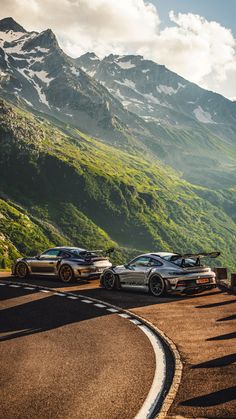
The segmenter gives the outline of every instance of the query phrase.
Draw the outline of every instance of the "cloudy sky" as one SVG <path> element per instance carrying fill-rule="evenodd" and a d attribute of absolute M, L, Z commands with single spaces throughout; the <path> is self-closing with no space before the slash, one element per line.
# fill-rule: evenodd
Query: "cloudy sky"
<path fill-rule="evenodd" d="M 236 0 L 89 0 L 0 0 L 0 18 L 11 16 L 28 30 L 43 30 L 49 27 L 55 32 L 61 46 L 69 55 L 76 57 L 88 51 L 93 51 L 101 57 L 110 53 L 125 54 L 140 54 L 161 64 L 165 64 L 169 68 L 184 77 L 204 87 L 236 100 Z"/>

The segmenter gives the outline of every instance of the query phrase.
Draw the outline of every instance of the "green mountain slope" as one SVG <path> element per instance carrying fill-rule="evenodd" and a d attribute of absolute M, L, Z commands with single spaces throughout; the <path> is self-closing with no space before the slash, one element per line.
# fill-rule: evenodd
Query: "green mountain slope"
<path fill-rule="evenodd" d="M 37 224 L 43 240 L 47 240 L 56 244 L 62 240 L 84 247 L 103 248 L 115 242 L 119 245 L 142 250 L 159 250 L 192 251 L 220 249 L 223 254 L 221 261 L 233 268 L 235 263 L 235 245 L 236 225 L 232 218 L 200 196 L 199 191 L 186 182 L 179 179 L 173 171 L 156 162 L 146 160 L 136 154 L 128 154 L 89 137 L 75 129 L 70 128 L 70 135 L 64 133 L 50 123 L 1 100 L 0 105 L 0 192 L 26 208 L 33 220 L 40 219 L 44 226 Z M 46 225 L 58 226 L 54 236 L 49 236 Z M 12 242 L 17 248 L 19 242 L 11 238 Z M 28 249 L 18 249 L 24 253 L 32 246 L 26 244 Z M 9 233 L 5 229 L 7 238 Z"/>

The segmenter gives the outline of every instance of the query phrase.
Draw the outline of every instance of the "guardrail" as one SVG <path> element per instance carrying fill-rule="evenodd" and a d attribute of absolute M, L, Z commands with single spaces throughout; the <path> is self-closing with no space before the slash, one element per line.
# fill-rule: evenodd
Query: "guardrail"
<path fill-rule="evenodd" d="M 236 294 L 236 273 L 231 273 L 230 279 L 229 277 L 227 268 L 219 267 L 220 268 L 215 268 L 214 271 L 216 274 L 216 280 L 217 286 L 235 294 Z"/>

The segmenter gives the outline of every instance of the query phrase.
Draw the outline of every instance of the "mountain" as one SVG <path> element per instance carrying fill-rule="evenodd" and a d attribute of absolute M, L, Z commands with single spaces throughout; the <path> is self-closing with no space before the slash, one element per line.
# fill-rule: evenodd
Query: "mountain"
<path fill-rule="evenodd" d="M 38 252 L 52 243 L 71 243 L 78 246 L 106 248 L 112 245 L 127 249 L 118 251 L 118 259 L 124 260 L 132 254 L 149 249 L 185 251 L 220 249 L 224 254 L 220 262 L 232 267 L 235 262 L 235 247 L 236 225 L 230 216 L 201 197 L 199 190 L 177 176 L 172 170 L 134 154 L 129 154 L 88 136 L 76 129 L 72 129 L 70 134 L 54 126 L 51 122 L 1 100 L 0 105 L 0 204 L 0 229 L 5 238 L 5 254 L 11 259 L 14 245 L 15 253 Z M 202 195 L 207 190 L 201 188 Z"/>
<path fill-rule="evenodd" d="M 140 252 L 147 250 L 171 250 L 182 252 L 222 250 L 222 256 L 219 262 L 235 269 L 236 208 L 235 189 L 236 172 L 235 125 L 235 104 L 218 95 L 204 90 L 164 68 L 139 56 L 110 56 L 101 60 L 91 52 L 75 60 L 62 51 L 53 32 L 49 29 L 42 32 L 28 32 L 11 18 L 0 20 L 0 266 L 9 265 L 18 254 L 35 254 L 52 245 L 70 244 L 88 248 L 104 248 L 115 246 L 114 263 L 123 261 Z"/>
<path fill-rule="evenodd" d="M 86 133 L 128 152 L 135 150 L 151 160 L 159 159 L 178 170 L 181 176 L 192 183 L 218 189 L 233 187 L 236 180 L 236 130 L 235 126 L 236 104 L 214 93 L 204 90 L 165 68 L 140 56 L 124 56 L 110 55 L 101 60 L 93 53 L 88 53 L 75 60 L 65 54 L 60 47 L 54 34 L 50 29 L 40 32 L 28 32 L 11 18 L 0 20 L 0 94 L 6 99 L 35 113 L 40 112 L 50 118 L 57 124 L 62 122 L 80 129 Z"/>
<path fill-rule="evenodd" d="M 140 56 L 130 55 L 126 56 L 110 55 L 101 60 L 94 53 L 86 53 L 75 61 L 85 71 L 105 86 L 116 98 L 120 100 L 126 109 L 142 118 L 147 124 L 149 129 L 156 138 L 156 143 L 149 144 L 153 152 L 157 143 L 165 151 L 161 155 L 164 161 L 183 173 L 184 177 L 194 183 L 217 187 L 234 186 L 236 178 L 235 164 L 236 154 L 236 104 L 217 94 L 203 89 L 172 72 L 162 65 L 157 64 Z"/>
<path fill-rule="evenodd" d="M 104 87 L 81 70 L 74 60 L 66 55 L 59 46 L 55 36 L 50 29 L 40 32 L 27 32 L 11 19 L 7 26 L 5 18 L 0 24 L 0 93 L 3 97 L 29 109 L 36 110 L 67 123 L 72 124 L 91 134 L 109 141 L 115 141 L 123 148 L 129 147 L 129 143 L 142 149 L 146 147 L 141 142 L 137 143 L 135 136 L 143 139 L 151 135 L 142 120 L 135 115 L 127 111 L 120 102 Z M 13 31 L 10 27 L 17 27 L 17 32 Z"/>

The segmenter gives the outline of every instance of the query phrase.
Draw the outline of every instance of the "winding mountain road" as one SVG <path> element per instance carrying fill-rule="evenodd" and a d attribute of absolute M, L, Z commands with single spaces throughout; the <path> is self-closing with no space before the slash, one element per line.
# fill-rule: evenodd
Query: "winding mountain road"
<path fill-rule="evenodd" d="M 117 291 L 110 292 L 99 288 L 99 281 L 93 281 L 64 286 L 56 280 L 34 279 L 30 278 L 30 282 L 41 287 L 50 287 L 55 291 L 54 295 L 20 288 L 0 287 L 1 305 L 5 319 L 0 346 L 1 358 L 4 362 L 3 375 L 0 379 L 4 390 L 1 402 L 5 409 L 4 418 L 9 411 L 13 415 L 20 411 L 35 413 L 42 409 L 43 417 L 63 417 L 123 418 L 131 419 L 137 414 L 149 391 L 154 376 L 155 362 L 153 350 L 147 338 L 135 325 L 114 313 L 104 313 L 103 308 L 69 299 L 55 294 L 69 291 L 87 298 L 95 298 L 126 309 L 146 319 L 164 332 L 177 345 L 183 364 L 183 374 L 181 383 L 167 418 L 174 418 L 178 416 L 192 418 L 207 417 L 235 418 L 236 371 L 235 320 L 236 297 L 215 289 L 194 296 L 180 297 L 157 298 L 137 292 Z M 2 280 L 13 280 L 7 275 L 2 273 Z M 26 383 L 29 379 L 34 383 L 32 388 Z M 32 396 L 37 393 L 37 398 Z"/>

